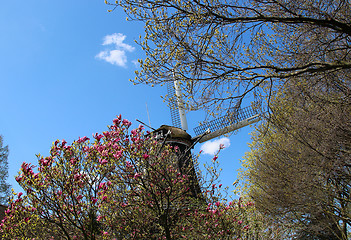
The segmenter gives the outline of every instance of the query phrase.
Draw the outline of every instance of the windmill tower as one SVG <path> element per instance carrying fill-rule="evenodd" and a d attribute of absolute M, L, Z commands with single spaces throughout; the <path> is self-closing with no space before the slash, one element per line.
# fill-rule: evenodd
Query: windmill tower
<path fill-rule="evenodd" d="M 230 109 L 227 114 L 211 121 L 194 128 L 195 137 L 191 137 L 191 135 L 186 132 L 188 129 L 184 105 L 181 95 L 181 90 L 179 81 L 175 79 L 173 74 L 173 81 L 169 81 L 167 85 L 168 96 L 171 100 L 169 104 L 172 122 L 173 126 L 163 125 L 151 133 L 158 139 L 163 139 L 167 145 L 168 144 L 174 147 L 177 146 L 179 149 L 179 160 L 178 165 L 180 172 L 185 167 L 191 166 L 190 180 L 191 180 L 190 188 L 192 197 L 196 197 L 201 198 L 201 189 L 198 183 L 191 155 L 191 149 L 199 142 L 201 143 L 234 131 L 254 123 L 260 121 L 260 116 L 255 110 L 250 107 L 240 109 L 236 108 Z"/>

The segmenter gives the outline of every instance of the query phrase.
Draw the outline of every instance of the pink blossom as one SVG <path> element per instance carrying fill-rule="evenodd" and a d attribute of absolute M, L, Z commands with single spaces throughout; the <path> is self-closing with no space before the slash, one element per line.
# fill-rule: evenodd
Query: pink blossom
<path fill-rule="evenodd" d="M 119 159 L 122 155 L 122 150 L 118 151 L 114 154 L 112 155 L 117 159 Z"/>
<path fill-rule="evenodd" d="M 92 201 L 94 205 L 98 200 L 96 198 L 92 197 Z"/>
<path fill-rule="evenodd" d="M 107 163 L 109 162 L 105 159 L 101 159 L 103 160 L 99 159 L 100 164 L 103 165 Z"/>
<path fill-rule="evenodd" d="M 59 189 L 57 192 L 58 195 L 61 195 L 62 193 L 61 189 L 60 191 Z"/>
<path fill-rule="evenodd" d="M 219 188 L 223 187 L 222 186 L 222 184 L 219 184 Z"/>
<path fill-rule="evenodd" d="M 117 117 L 117 118 L 113 120 L 113 122 L 116 126 L 117 125 L 121 122 L 121 115 L 120 115 L 118 116 Z"/>
<path fill-rule="evenodd" d="M 241 221 L 240 219 L 238 222 L 239 225 L 243 223 L 242 219 Z"/>
<path fill-rule="evenodd" d="M 102 133 L 104 134 L 103 135 L 107 138 L 111 137 L 110 136 L 110 132 L 106 131 Z"/>
<path fill-rule="evenodd" d="M 101 155 L 105 157 L 108 156 L 108 149 L 107 151 L 106 149 L 102 151 Z"/>
<path fill-rule="evenodd" d="M 76 198 L 78 201 L 82 199 L 84 197 L 82 195 L 78 195 Z"/>
<path fill-rule="evenodd" d="M 131 125 L 131 122 L 127 121 L 129 120 L 123 119 L 122 124 L 128 127 Z"/>
<path fill-rule="evenodd" d="M 102 199 L 102 201 L 105 201 L 107 198 L 107 196 L 103 196 Z"/>
<path fill-rule="evenodd" d="M 45 159 L 41 159 L 41 161 L 40 161 L 43 166 L 48 166 L 49 164 L 49 160 Z"/>
<path fill-rule="evenodd" d="M 80 138 L 77 140 L 77 143 L 82 143 L 88 140 L 91 140 L 87 137 L 85 136 L 82 138 L 78 137 Z"/>
<path fill-rule="evenodd" d="M 23 194 L 24 193 L 20 192 L 18 194 L 18 198 L 20 198 Z"/>
<path fill-rule="evenodd" d="M 94 133 L 96 134 L 92 136 L 98 141 L 100 141 L 100 140 L 103 136 L 103 135 L 96 133 Z"/>
<path fill-rule="evenodd" d="M 75 158 L 71 158 L 70 163 L 73 165 L 77 164 L 76 163 L 76 159 Z"/>
<path fill-rule="evenodd" d="M 136 129 L 132 129 L 134 130 L 131 130 L 131 134 L 134 136 L 138 135 L 137 134 L 137 130 Z"/>
<path fill-rule="evenodd" d="M 220 202 L 216 202 L 215 204 L 218 208 L 220 206 Z"/>
<path fill-rule="evenodd" d="M 134 178 L 136 179 L 140 177 L 142 175 L 139 173 L 135 173 Z"/>
<path fill-rule="evenodd" d="M 145 160 L 149 158 L 149 156 L 146 152 L 145 154 L 144 152 L 143 157 Z"/>
<path fill-rule="evenodd" d="M 127 161 L 126 162 L 126 167 L 128 168 L 132 168 L 133 166 L 132 167 L 131 162 Z"/>
<path fill-rule="evenodd" d="M 103 216 L 98 216 L 97 219 L 97 221 L 101 221 L 102 217 Z"/>
<path fill-rule="evenodd" d="M 218 159 L 218 156 L 214 156 L 213 159 L 214 161 Z"/>
<path fill-rule="evenodd" d="M 20 176 L 19 176 L 15 178 L 18 183 L 21 182 L 23 178 Z"/>
<path fill-rule="evenodd" d="M 108 235 L 108 232 L 104 231 L 103 230 L 103 235 Z"/>
<path fill-rule="evenodd" d="M 103 182 L 99 184 L 98 189 L 101 189 L 105 187 L 105 182 Z"/>

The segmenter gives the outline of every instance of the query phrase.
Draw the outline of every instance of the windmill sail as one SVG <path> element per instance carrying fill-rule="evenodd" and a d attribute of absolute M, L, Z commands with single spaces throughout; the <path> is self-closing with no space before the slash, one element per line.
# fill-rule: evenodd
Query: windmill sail
<path fill-rule="evenodd" d="M 199 142 L 201 143 L 222 135 L 231 132 L 259 121 L 260 119 L 259 114 L 255 110 L 250 107 L 246 107 L 241 109 L 235 109 L 230 113 L 226 115 L 206 123 L 195 128 L 194 129 L 195 135 L 199 136 L 209 129 L 211 132 L 200 139 Z"/>
<path fill-rule="evenodd" d="M 184 130 L 188 130 L 187 120 L 186 117 L 183 100 L 181 94 L 181 89 L 180 84 L 178 80 L 174 80 L 174 84 L 175 92 L 177 100 L 179 111 L 180 118 L 181 124 L 182 129 Z"/>
<path fill-rule="evenodd" d="M 179 81 L 175 80 L 173 81 L 169 81 L 167 84 L 168 97 L 170 100 L 169 104 L 171 115 L 172 121 L 172 125 L 176 127 L 180 128 L 187 131 L 188 127 L 185 112 L 183 101 L 181 95 L 181 91 Z"/>
<path fill-rule="evenodd" d="M 174 86 L 173 81 L 169 81 L 167 84 L 167 86 L 168 98 L 170 99 L 169 104 L 171 116 L 172 122 L 172 124 L 174 127 L 181 128 L 181 122 L 180 117 L 179 110 L 176 99 L 176 95 Z"/>

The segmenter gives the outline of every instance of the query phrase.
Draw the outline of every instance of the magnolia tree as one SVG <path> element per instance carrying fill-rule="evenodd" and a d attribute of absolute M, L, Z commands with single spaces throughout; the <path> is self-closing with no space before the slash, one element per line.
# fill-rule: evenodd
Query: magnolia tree
<path fill-rule="evenodd" d="M 95 133 L 93 142 L 87 137 L 80 138 L 69 146 L 65 140 L 55 141 L 48 157 L 38 156 L 38 166 L 23 163 L 19 175 L 15 178 L 25 192 L 14 193 L 1 225 L 1 235 L 8 239 L 181 239 L 210 239 L 214 238 L 227 239 L 245 239 L 251 230 L 245 212 L 252 203 L 244 203 L 240 200 L 228 202 L 222 198 L 219 190 L 221 186 L 216 179 L 217 174 L 213 172 L 207 180 L 200 174 L 194 178 L 191 165 L 180 170 L 178 166 L 179 149 L 167 145 L 142 131 L 142 126 L 129 131 L 131 123 L 118 116 L 108 130 L 101 134 Z M 201 196 L 193 197 L 190 188 L 192 179 L 198 179 L 202 189 Z M 216 165 L 217 156 L 210 165 Z"/>

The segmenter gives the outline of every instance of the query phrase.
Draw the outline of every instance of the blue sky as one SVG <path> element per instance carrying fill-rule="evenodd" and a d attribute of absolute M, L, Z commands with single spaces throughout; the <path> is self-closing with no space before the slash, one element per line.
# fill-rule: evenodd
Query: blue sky
<path fill-rule="evenodd" d="M 38 0 L 34 1 L 0 1 L 0 85 L 1 92 L 0 133 L 4 138 L 4 143 L 9 146 L 9 182 L 18 193 L 21 189 L 14 180 L 22 162 L 36 163 L 36 154 L 48 155 L 51 144 L 57 139 L 64 139 L 69 142 L 86 135 L 90 137 L 92 133 L 105 131 L 107 125 L 111 124 L 114 117 L 120 114 L 137 125 L 136 118 L 148 123 L 146 103 L 150 114 L 151 125 L 156 128 L 163 124 L 171 124 L 169 109 L 160 97 L 166 94 L 166 88 L 140 85 L 135 86 L 127 80 L 134 78 L 134 72 L 137 68 L 134 62 L 139 58 L 143 58 L 144 54 L 134 41 L 143 35 L 143 25 L 138 22 L 127 22 L 123 10 L 117 9 L 109 14 L 107 10 L 111 8 L 105 4 L 103 0 L 73 1 L 64 0 L 60 1 Z M 221 178 L 223 185 L 231 185 L 236 179 L 236 171 L 240 166 L 239 160 L 248 149 L 247 144 L 250 140 L 249 132 L 253 128 L 247 127 L 229 138 L 230 146 L 221 153 L 220 160 L 223 171 Z M 205 115 L 201 112 L 187 114 L 190 135 L 194 134 L 192 130 Z M 209 161 L 211 155 L 205 154 L 200 158 L 201 162 Z M 199 152 L 200 145 L 194 151 Z"/>

